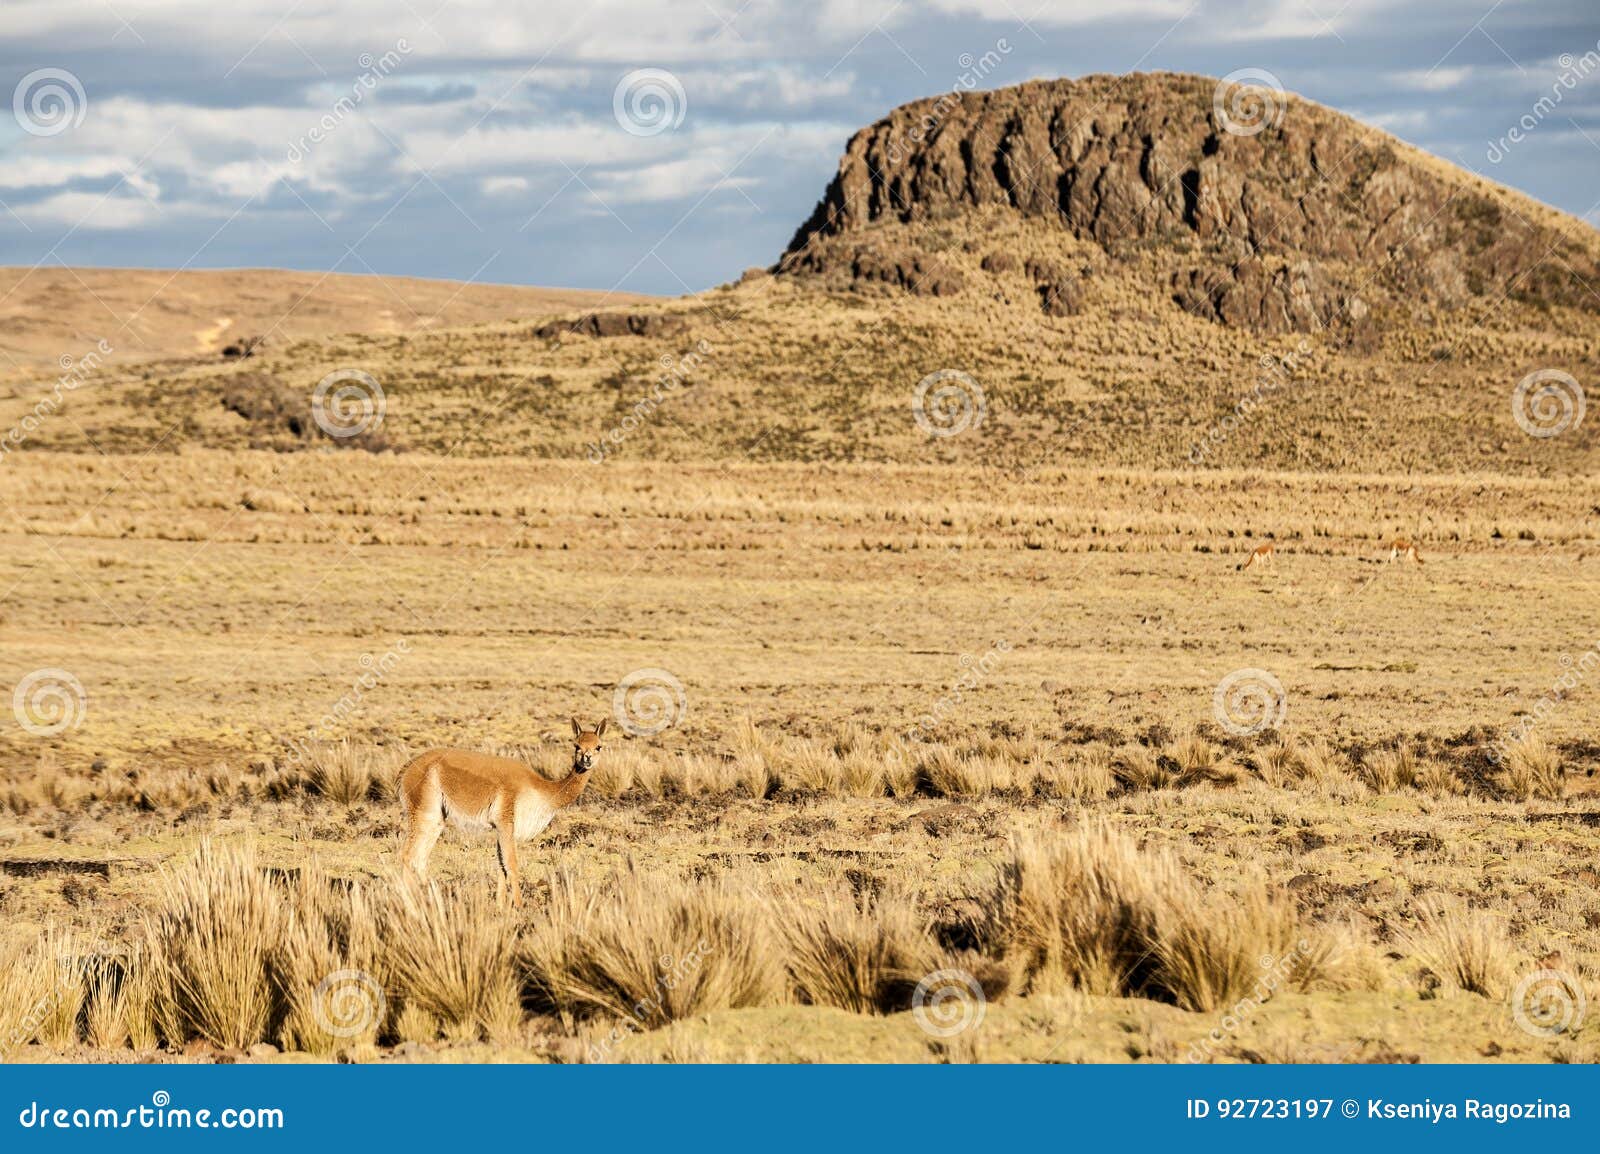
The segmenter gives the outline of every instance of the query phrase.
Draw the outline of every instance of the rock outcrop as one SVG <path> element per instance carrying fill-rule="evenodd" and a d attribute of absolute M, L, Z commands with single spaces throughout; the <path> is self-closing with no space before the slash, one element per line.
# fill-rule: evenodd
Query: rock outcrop
<path fill-rule="evenodd" d="M 961 291 L 964 277 L 921 240 L 899 242 L 887 230 L 890 226 L 969 222 L 979 232 L 998 212 L 1044 223 L 1098 246 L 1115 262 L 1153 266 L 1173 302 L 1220 323 L 1276 332 L 1364 322 L 1377 299 L 1450 306 L 1473 296 L 1508 296 L 1595 310 L 1600 304 L 1583 285 L 1598 273 L 1593 231 L 1525 198 L 1444 163 L 1339 113 L 1289 94 L 1263 89 L 1228 92 L 1214 79 L 1165 73 L 1031 83 L 992 92 L 966 92 L 908 104 L 853 137 L 824 196 L 776 266 L 778 274 L 888 283 L 938 296 Z M 1072 315 L 1082 302 L 1084 278 L 1053 273 L 1037 277 L 1042 307 L 1053 315 Z M 984 271 L 1015 271 L 1016 260 L 994 255 Z M 1249 121 L 1235 118 L 1240 105 L 1255 102 Z"/>

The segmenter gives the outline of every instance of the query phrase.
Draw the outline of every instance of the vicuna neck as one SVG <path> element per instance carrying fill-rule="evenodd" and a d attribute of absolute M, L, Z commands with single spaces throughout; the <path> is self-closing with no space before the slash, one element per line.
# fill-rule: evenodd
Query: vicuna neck
<path fill-rule="evenodd" d="M 585 789 L 591 771 L 585 772 L 573 771 L 564 779 L 560 783 L 557 799 L 560 806 L 565 807 L 575 802 Z"/>

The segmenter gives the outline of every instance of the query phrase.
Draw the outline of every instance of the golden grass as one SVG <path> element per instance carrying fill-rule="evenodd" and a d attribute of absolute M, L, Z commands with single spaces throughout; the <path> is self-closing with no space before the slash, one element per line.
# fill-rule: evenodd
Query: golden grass
<path fill-rule="evenodd" d="M 812 907 L 791 903 L 773 909 L 773 919 L 781 929 L 787 947 L 788 965 L 798 1000 L 808 1004 L 831 1006 L 858 1013 L 888 1013 L 908 1008 L 918 982 L 945 965 L 945 955 L 932 937 L 926 916 L 905 896 L 855 898 L 834 893 Z"/>
<path fill-rule="evenodd" d="M 280 938 L 273 951 L 274 981 L 282 1001 L 282 1021 L 279 1034 L 283 1048 L 330 1054 L 345 1046 L 376 1043 L 386 1021 L 375 992 L 382 989 L 390 972 L 389 938 L 394 927 L 379 927 L 364 888 L 336 883 L 314 861 L 302 869 L 294 882 Z"/>
<path fill-rule="evenodd" d="M 679 1020 L 684 1053 L 742 1058 L 718 1040 L 765 1016 L 816 1023 L 817 1040 L 784 1052 L 820 1058 L 860 1023 L 822 998 L 879 1006 L 866 1024 L 917 1037 L 910 1059 L 932 1055 L 914 1023 L 892 1017 L 903 993 L 891 956 L 920 940 L 889 907 L 903 897 L 946 961 L 991 983 L 1013 972 L 1015 992 L 990 1017 L 1054 1013 L 1061 995 L 1128 1018 L 1217 1001 L 1251 974 L 1245 943 L 1281 939 L 1283 909 L 1295 907 L 1291 987 L 1324 1022 L 1368 988 L 1411 998 L 1446 987 L 1401 934 L 1420 896 L 1465 899 L 1499 919 L 1518 957 L 1560 949 L 1580 973 L 1596 965 L 1592 753 L 1581 708 L 1539 719 L 1545 766 L 1489 767 L 1484 755 L 1548 682 L 1596 590 L 1593 481 L 1074 469 L 1020 476 L 986 468 L 609 464 L 575 476 L 565 464 L 464 460 L 441 474 L 421 458 L 197 452 L 144 460 L 17 454 L 0 471 L 0 580 L 13 589 L 0 624 L 12 681 L 33 668 L 69 667 L 89 689 L 84 725 L 47 740 L 0 730 L 0 811 L 6 815 L 0 946 L 29 959 L 0 980 L 0 1022 L 25 1019 L 30 972 L 57 968 L 46 926 L 88 961 L 32 1034 L 60 1053 L 98 1042 L 145 1051 L 253 1031 L 195 1026 L 136 929 L 171 905 L 154 862 L 182 863 L 201 837 L 254 835 L 274 914 L 259 967 L 260 1041 L 326 1055 L 409 1041 L 505 1055 L 532 1037 L 543 1057 L 658 1053 L 601 1008 L 650 989 L 649 948 L 709 919 L 691 891 L 732 888 L 716 924 L 753 922 L 765 941 L 752 1005 Z M 687 714 L 659 736 L 610 735 L 586 795 L 523 852 L 528 915 L 510 919 L 489 902 L 492 842 L 448 832 L 436 856 L 439 908 L 407 912 L 386 876 L 404 830 L 385 778 L 407 747 L 501 748 L 553 778 L 571 761 L 568 715 L 604 716 L 616 678 L 650 665 L 670 668 L 686 687 Z M 1212 691 L 1224 672 L 1260 662 L 1282 679 L 1290 699 L 1283 729 L 1238 737 L 1213 724 Z M 534 980 L 529 942 L 559 909 L 612 959 L 600 974 L 556 951 L 549 972 L 587 985 L 561 1003 Z M 994 865 L 1012 835 L 1043 846 L 1017 937 L 987 936 Z M 373 975 L 387 1011 L 349 1036 L 328 1033 L 316 1012 L 320 980 L 345 967 Z M 1143 846 L 1132 864 L 1081 864 L 1094 883 L 1051 881 L 1050 847 L 1100 819 Z M 842 945 L 841 971 L 801 995 L 791 930 L 827 902 L 852 902 L 811 938 Z M 1135 931 L 1108 942 L 1048 904 L 1098 883 Z M 1270 581 L 1228 581 L 1238 541 L 1292 541 Z M 1398 525 L 1430 545 L 1426 571 L 1387 566 L 1373 552 Z M 1482 636 L 1474 610 L 1489 595 L 1515 606 L 1516 649 Z M 684 923 L 677 925 L 611 874 L 631 854 Z M 285 748 L 342 700 L 323 765 Z M 1162 1056 L 1170 1045 L 1134 1032 L 1083 1057 Z M 951 688 L 1000 637 L 1011 649 L 956 705 Z M 406 634 L 412 651 L 356 698 L 351 686 Z M 735 951 L 733 968 L 696 1000 L 716 1006 L 750 969 Z M 971 1054 L 1044 1056 L 1048 1046 L 988 1043 Z M 496 943 L 479 940 L 497 925 L 514 952 L 507 984 Z M 177 902 L 194 917 L 236 899 L 221 894 Z M 425 942 L 426 955 L 395 959 L 389 941 Z M 1143 859 L 1179 853 L 1174 879 Z M 1473 1023 L 1472 997 L 1438 1008 Z M 1091 987 L 1129 996 L 1097 1001 L 1069 993 Z M 213 1019 L 238 1009 L 218 992 Z"/>
<path fill-rule="evenodd" d="M 157 1007 L 161 1034 L 168 1039 L 202 1038 L 221 1048 L 241 1049 L 268 1036 L 277 1008 L 268 968 L 283 925 L 283 906 L 269 878 L 259 869 L 252 846 L 204 840 L 193 858 L 163 873 L 160 900 L 146 921 L 146 933 L 158 990 Z"/>
<path fill-rule="evenodd" d="M 630 867 L 610 883 L 582 882 L 567 873 L 554 876 L 546 921 L 533 929 L 523 943 L 521 959 L 529 985 L 555 1009 L 574 1018 L 601 1015 L 645 1029 L 713 1010 L 768 1004 L 783 998 L 783 964 L 759 905 L 725 877 L 695 884 Z"/>
<path fill-rule="evenodd" d="M 395 777 L 407 759 L 405 751 L 383 750 L 354 743 L 345 737 L 339 741 L 315 743 L 306 748 L 305 781 L 310 790 L 346 806 L 370 800 L 380 800 L 395 796 Z"/>
<path fill-rule="evenodd" d="M 1533 733 L 1509 744 L 1499 781 L 1510 796 L 1525 800 L 1536 797 L 1558 799 L 1565 795 L 1565 772 L 1559 755 L 1540 735 Z"/>
<path fill-rule="evenodd" d="M 1415 927 L 1400 934 L 1402 942 L 1444 994 L 1460 990 L 1497 999 L 1505 994 L 1515 961 L 1503 921 L 1491 914 L 1470 908 L 1458 901 L 1435 901 L 1419 906 Z"/>
<path fill-rule="evenodd" d="M 1075 988 L 1092 994 L 1153 996 L 1193 1010 L 1213 1010 L 1250 991 L 1262 977 L 1262 959 L 1287 956 L 1295 938 L 1294 910 L 1259 879 L 1248 880 L 1228 895 L 1204 893 L 1169 853 L 1137 849 L 1132 841 L 1103 824 L 1080 826 L 1058 840 L 1018 843 L 985 901 L 986 921 L 981 935 L 1013 962 L 1026 989 L 1040 994 Z"/>
<path fill-rule="evenodd" d="M 483 886 L 465 886 L 450 891 L 435 884 L 419 885 L 408 880 L 395 884 L 379 905 L 383 963 L 402 1005 L 419 1009 L 441 1024 L 448 1035 L 460 1039 L 504 1036 L 520 1018 L 515 964 L 515 925 Z"/>

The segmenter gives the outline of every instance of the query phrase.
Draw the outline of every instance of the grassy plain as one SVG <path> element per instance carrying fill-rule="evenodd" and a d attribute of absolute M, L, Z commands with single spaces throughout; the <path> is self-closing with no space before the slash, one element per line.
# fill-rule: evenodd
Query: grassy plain
<path fill-rule="evenodd" d="M 1582 678 L 1540 707 L 1597 642 L 1589 612 L 1600 586 L 1593 479 L 941 465 L 546 461 L 191 448 L 151 456 L 14 453 L 0 465 L 0 685 L 52 668 L 82 684 L 72 726 L 53 736 L 0 727 L 0 907 L 11 951 L 145 957 L 165 918 L 198 917 L 172 882 L 206 838 L 277 872 L 251 906 L 264 923 L 261 1026 L 236 1035 L 142 1005 L 138 984 L 80 974 L 85 1001 L 37 1028 L 17 1056 L 131 1057 L 130 1040 L 201 1058 L 247 1054 L 247 1043 L 361 1058 L 667 1060 L 1595 1060 L 1594 1017 L 1547 1036 L 1515 1023 L 1519 981 L 1544 968 L 1568 974 L 1593 1004 L 1600 947 L 1593 687 Z M 547 773 L 565 772 L 567 718 L 611 716 L 617 685 L 641 669 L 666 690 L 648 701 L 674 723 L 656 735 L 611 738 L 591 790 L 523 855 L 530 907 L 516 924 L 483 907 L 495 867 L 490 843 L 448 833 L 434 860 L 452 906 L 433 915 L 403 906 L 390 875 L 402 830 L 389 783 L 405 753 L 441 743 L 516 749 Z M 422 925 L 458 950 L 484 949 L 485 990 L 435 996 L 436 976 L 378 950 L 390 1016 L 354 1041 L 308 1030 L 300 985 L 358 954 L 365 935 L 410 940 Z M 724 968 L 685 1004 L 618 1031 L 627 990 L 649 990 L 651 965 L 597 974 L 584 957 L 683 955 L 681 924 L 636 918 L 629 934 L 594 919 L 633 902 L 703 920 Z M 945 1037 L 919 1023 L 909 987 L 940 966 L 972 973 L 985 992 L 982 1021 Z M 1264 669 L 1283 686 L 1280 725 L 1241 737 L 1220 725 L 1214 690 L 1237 669 Z M 1062 920 L 1100 869 L 1131 919 Z M 1508 766 L 1489 760 L 1492 740 L 1534 712 L 1538 737 Z M 1127 839 L 1064 863 L 1036 853 L 1107 828 Z M 1254 997 L 1260 956 L 1296 959 L 1271 998 Z M 328 926 L 328 941 L 291 950 L 286 918 L 312 919 Z M 1259 575 L 1234 568 L 1263 539 L 1279 542 L 1277 566 Z M 1424 566 L 1386 562 L 1389 537 L 1418 539 Z M 7 1034 L 38 994 L 0 990 Z M 121 997 L 149 1030 L 106 1026 Z M 818 956 L 855 960 L 819 975 Z"/>

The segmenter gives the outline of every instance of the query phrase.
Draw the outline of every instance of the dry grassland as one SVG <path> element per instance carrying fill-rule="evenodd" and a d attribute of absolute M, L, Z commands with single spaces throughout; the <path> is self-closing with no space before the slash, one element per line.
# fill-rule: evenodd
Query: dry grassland
<path fill-rule="evenodd" d="M 27 1058 L 164 1052 L 211 1059 L 282 1053 L 446 1060 L 1595 1060 L 1600 937 L 1593 663 L 1600 481 L 1516 476 L 1323 475 L 1117 468 L 543 461 L 333 452 L 285 454 L 195 448 L 154 456 L 19 452 L 0 463 L 0 686 L 56 669 L 83 687 L 32 703 L 76 722 L 54 734 L 0 726 L 0 1046 Z M 394 773 L 407 754 L 438 743 L 508 750 L 553 777 L 567 771 L 566 719 L 613 716 L 615 689 L 641 670 L 649 674 L 617 712 L 657 734 L 609 737 L 588 793 L 523 853 L 529 905 L 518 921 L 492 907 L 493 847 L 451 832 L 434 857 L 437 891 L 397 884 Z M 1283 690 L 1253 700 L 1278 725 L 1243 734 L 1262 713 L 1218 714 L 1215 689 L 1236 670 L 1264 670 Z M 1550 1001 L 1525 980 L 1549 969 L 1586 994 L 1591 1013 L 1540 1033 Z M 1263 539 L 1279 545 L 1274 569 L 1240 574 L 1234 566 Z M 1395 535 L 1420 542 L 1424 566 L 1386 562 Z M 1493 742 L 1529 718 L 1535 735 L 1495 762 Z M 324 1005 L 325 977 L 344 970 L 369 976 Z"/>

